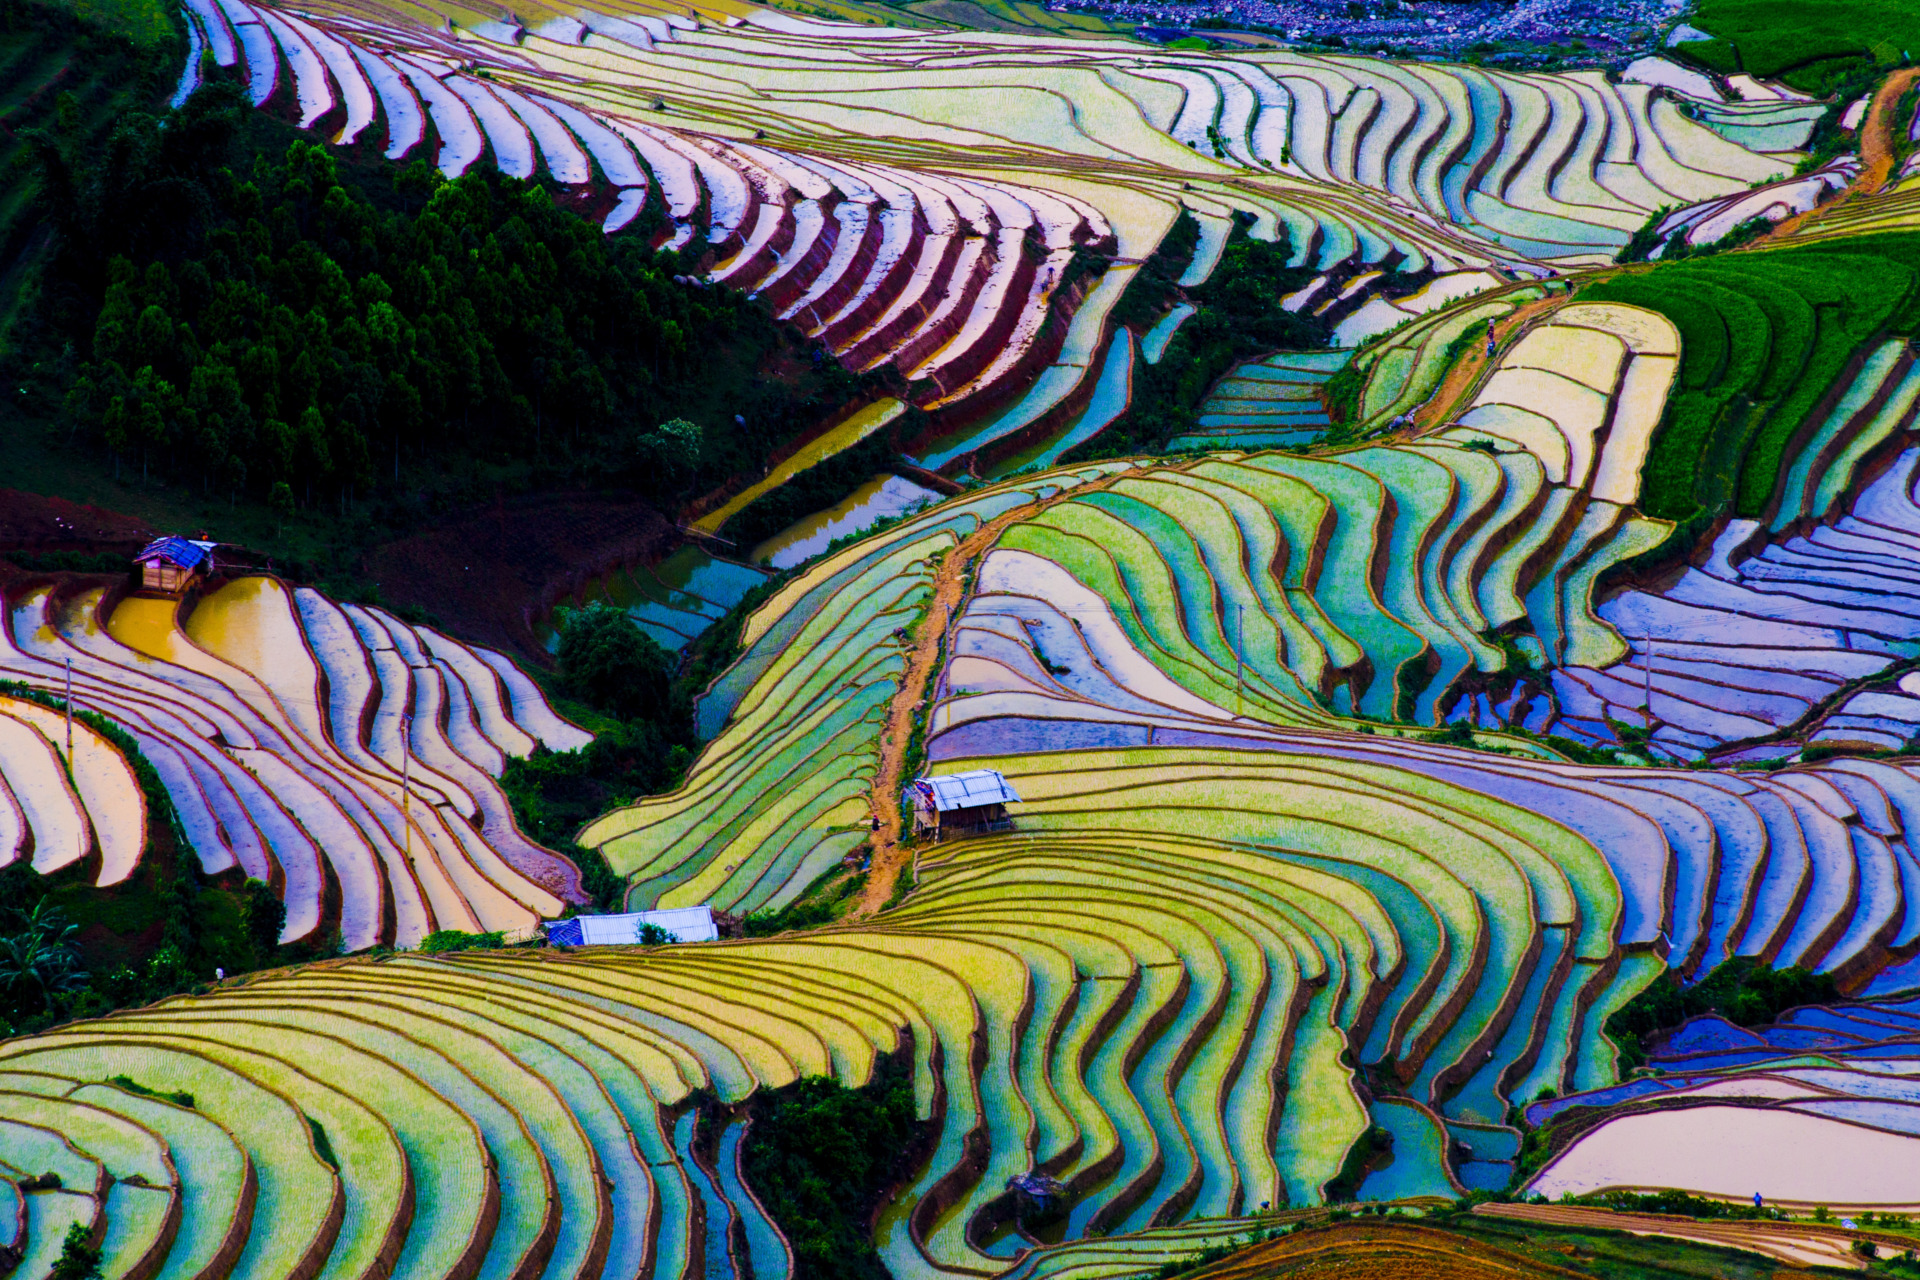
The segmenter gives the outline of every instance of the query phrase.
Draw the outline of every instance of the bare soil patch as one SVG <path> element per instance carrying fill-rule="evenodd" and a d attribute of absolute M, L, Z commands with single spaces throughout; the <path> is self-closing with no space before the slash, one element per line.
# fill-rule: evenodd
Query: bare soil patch
<path fill-rule="evenodd" d="M 143 520 L 89 504 L 12 489 L 0 489 L 0 555 L 8 551 L 40 552 L 63 551 L 93 552 L 136 551 L 157 533 Z"/>
<path fill-rule="evenodd" d="M 453 518 L 431 529 L 379 547 L 367 554 L 362 574 L 379 587 L 382 601 L 389 606 L 425 608 L 444 627 L 460 638 L 507 650 L 545 665 L 549 658 L 535 641 L 530 623 L 557 602 L 572 596 L 591 578 L 616 565 L 657 558 L 678 541 L 677 529 L 652 506 L 632 498 L 588 493 L 552 493 L 497 500 L 492 506 Z"/>
<path fill-rule="evenodd" d="M 1409 1222 L 1378 1220 L 1349 1222 L 1290 1235 L 1235 1254 L 1220 1263 L 1195 1273 L 1189 1280 L 1430 1280 L 1442 1276 L 1454 1280 L 1528 1280 L 1585 1274 L 1528 1258 L 1500 1247 Z"/>

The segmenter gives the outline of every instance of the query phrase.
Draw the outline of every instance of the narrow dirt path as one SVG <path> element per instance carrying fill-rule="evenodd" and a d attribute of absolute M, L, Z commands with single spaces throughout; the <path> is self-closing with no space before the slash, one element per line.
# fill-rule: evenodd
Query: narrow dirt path
<path fill-rule="evenodd" d="M 1891 74 L 1874 93 L 1859 132 L 1862 170 L 1836 198 L 1784 220 L 1754 242 L 1752 247 L 1772 247 L 1794 237 L 1812 223 L 1853 200 L 1875 195 L 1890 177 L 1894 158 L 1894 130 L 1893 111 L 1899 100 L 1920 75 L 1920 68 L 1909 68 Z"/>
<path fill-rule="evenodd" d="M 1893 112 L 1899 100 L 1920 75 L 1920 68 L 1909 68 L 1891 74 L 1873 96 L 1860 131 L 1862 170 L 1850 189 L 1870 194 L 1877 191 L 1891 177 L 1895 146 Z"/>
<path fill-rule="evenodd" d="M 1068 498 L 1104 488 L 1130 472 L 1123 471 L 1066 490 L 1052 497 L 1007 511 L 989 521 L 948 552 L 935 572 L 930 604 L 911 634 L 907 668 L 889 705 L 880 740 L 880 762 L 869 791 L 870 813 L 880 824 L 870 837 L 871 861 L 867 883 L 860 903 L 848 914 L 852 918 L 877 912 L 890 898 L 900 875 L 911 865 L 913 851 L 901 844 L 900 798 L 905 781 L 906 755 L 912 739 L 914 715 L 924 702 L 930 682 L 937 673 L 950 618 L 958 618 L 964 603 L 966 573 L 1008 527 Z"/>
<path fill-rule="evenodd" d="M 1475 393 L 1502 353 L 1540 318 L 1568 302 L 1567 295 L 1554 295 L 1523 306 L 1507 316 L 1495 320 L 1493 327 L 1497 345 L 1495 355 L 1488 356 L 1483 343 L 1475 343 L 1449 371 L 1432 396 L 1413 411 L 1412 435 L 1443 427 L 1452 423 L 1458 406 Z"/>

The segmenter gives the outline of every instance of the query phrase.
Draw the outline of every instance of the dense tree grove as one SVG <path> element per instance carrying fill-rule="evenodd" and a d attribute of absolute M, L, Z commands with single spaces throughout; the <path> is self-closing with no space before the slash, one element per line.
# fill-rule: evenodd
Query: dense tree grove
<path fill-rule="evenodd" d="M 895 1059 L 879 1059 L 870 1080 L 860 1089 L 849 1089 L 831 1077 L 810 1076 L 778 1089 L 760 1089 L 750 1103 L 753 1123 L 742 1149 L 744 1174 L 791 1243 L 796 1280 L 885 1280 L 888 1274 L 873 1245 L 872 1216 L 899 1182 L 909 1175 L 928 1128 L 917 1121 L 911 1068 Z"/>
<path fill-rule="evenodd" d="M 34 139 L 43 199 L 64 243 L 49 289 L 48 323 L 69 354 L 67 413 L 123 464 L 195 476 L 203 486 L 288 504 L 351 499 L 418 456 L 465 456 L 569 467 L 664 498 L 683 496 L 763 458 L 768 447 L 844 402 L 859 381 L 816 352 L 783 378 L 759 376 L 759 367 L 795 339 L 735 292 L 685 284 L 676 254 L 651 252 L 641 235 L 607 236 L 539 186 L 481 171 L 450 182 L 420 161 L 402 170 L 352 170 L 321 145 L 295 139 L 281 153 L 252 141 L 261 124 L 229 83 L 214 83 L 166 118 L 127 112 L 98 154 L 58 127 Z M 707 422 L 667 421 L 691 402 L 705 407 Z"/>

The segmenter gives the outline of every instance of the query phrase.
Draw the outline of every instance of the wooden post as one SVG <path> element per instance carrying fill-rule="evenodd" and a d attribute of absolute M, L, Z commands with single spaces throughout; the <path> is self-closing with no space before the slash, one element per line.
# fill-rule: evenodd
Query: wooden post
<path fill-rule="evenodd" d="M 72 672 L 71 657 L 67 656 L 65 662 L 65 729 L 66 753 L 70 770 L 72 765 L 73 749 L 72 716 Z"/>

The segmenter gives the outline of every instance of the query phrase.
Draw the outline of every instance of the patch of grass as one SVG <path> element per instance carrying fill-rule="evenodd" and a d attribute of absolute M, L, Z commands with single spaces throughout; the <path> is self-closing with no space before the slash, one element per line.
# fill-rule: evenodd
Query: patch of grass
<path fill-rule="evenodd" d="M 1906 62 L 1920 50 L 1920 5 L 1911 0 L 1700 0 L 1686 20 L 1715 39 L 1677 44 L 1675 53 L 1721 74 L 1743 71 L 1759 77 L 1780 78 L 1796 89 L 1822 96 L 1834 91 L 1839 81 L 1870 71 Z"/>
<path fill-rule="evenodd" d="M 108 1082 L 129 1092 L 170 1102 L 189 1109 L 193 1109 L 197 1106 L 194 1096 L 190 1092 L 158 1090 L 146 1086 L 125 1075 L 116 1075 L 109 1078 Z"/>
<path fill-rule="evenodd" d="M 506 946 L 503 931 L 473 933 L 448 929 L 437 931 L 428 935 L 422 940 L 418 949 L 423 954 L 443 954 L 474 950 L 494 950 Z"/>
<path fill-rule="evenodd" d="M 327 1132 L 319 1120 L 310 1115 L 305 1115 L 309 1127 L 313 1146 L 318 1157 L 330 1167 L 338 1171 L 339 1161 L 331 1145 Z"/>

